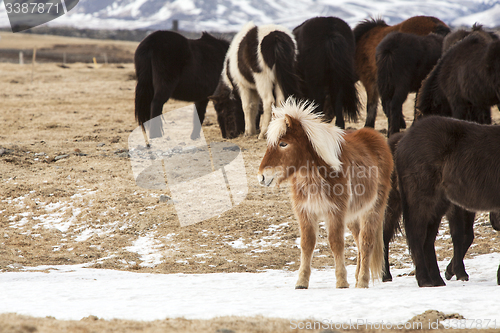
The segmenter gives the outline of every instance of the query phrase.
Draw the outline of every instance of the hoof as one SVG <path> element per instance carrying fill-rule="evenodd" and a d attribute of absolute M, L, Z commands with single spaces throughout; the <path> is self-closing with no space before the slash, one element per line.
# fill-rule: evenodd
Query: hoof
<path fill-rule="evenodd" d="M 344 289 L 349 288 L 349 284 L 347 282 L 345 283 L 338 283 L 336 286 L 336 288 L 340 289 Z"/>
<path fill-rule="evenodd" d="M 295 286 L 295 289 L 308 289 L 308 287 L 307 286 L 303 286 L 299 285 L 300 286 Z"/>
<path fill-rule="evenodd" d="M 467 275 L 463 276 L 457 276 L 457 280 L 464 281 L 469 281 L 469 276 Z"/>
<path fill-rule="evenodd" d="M 436 283 L 426 282 L 424 283 L 419 283 L 419 287 L 439 287 L 446 286 L 446 284 L 444 282 L 440 283 Z"/>
<path fill-rule="evenodd" d="M 382 281 L 385 282 L 392 282 L 392 276 L 389 272 L 389 274 L 384 274 L 382 278 Z"/>
<path fill-rule="evenodd" d="M 447 280 L 451 280 L 451 278 L 455 275 L 453 274 L 452 274 L 447 271 L 445 271 L 445 277 Z"/>

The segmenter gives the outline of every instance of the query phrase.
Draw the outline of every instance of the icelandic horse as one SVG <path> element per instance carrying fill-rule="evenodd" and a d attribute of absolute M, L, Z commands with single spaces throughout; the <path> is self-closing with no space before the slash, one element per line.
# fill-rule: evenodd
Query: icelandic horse
<path fill-rule="evenodd" d="M 349 288 L 344 260 L 344 232 L 346 225 L 352 233 L 358 249 L 355 287 L 368 288 L 370 279 L 370 270 L 373 279 L 378 279 L 383 275 L 384 261 L 383 223 L 387 200 L 391 185 L 390 180 L 393 164 L 391 152 L 384 137 L 373 129 L 365 128 L 352 132 L 346 132 L 332 124 L 323 122 L 321 115 L 314 112 L 314 104 L 307 102 L 299 102 L 290 97 L 282 106 L 273 109 L 273 118 L 267 131 L 267 149 L 259 168 L 258 175 L 258 182 L 264 186 L 278 185 L 286 180 L 291 186 L 291 195 L 293 210 L 299 222 L 301 237 L 301 261 L 296 289 L 308 289 L 311 270 L 311 261 L 318 233 L 318 219 L 324 219 L 327 227 L 329 244 L 335 258 L 336 288 Z"/>
<path fill-rule="evenodd" d="M 436 17 L 428 16 L 414 16 L 396 25 L 390 26 L 382 19 L 368 19 L 361 22 L 353 29 L 356 43 L 355 58 L 355 66 L 357 74 L 366 91 L 367 97 L 367 113 L 365 126 L 374 128 L 376 119 L 379 96 L 377 85 L 377 74 L 376 49 L 378 45 L 386 35 L 393 31 L 397 31 L 422 35 L 426 35 L 430 33 L 446 34 L 450 31 L 449 27 L 443 22 Z M 402 118 L 400 128 L 406 128 L 406 124 Z"/>

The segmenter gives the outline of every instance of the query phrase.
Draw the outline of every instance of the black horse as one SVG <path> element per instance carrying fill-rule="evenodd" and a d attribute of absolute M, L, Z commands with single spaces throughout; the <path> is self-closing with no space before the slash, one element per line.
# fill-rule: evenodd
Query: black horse
<path fill-rule="evenodd" d="M 399 141 L 395 155 L 396 168 L 404 223 L 408 245 L 416 268 L 416 277 L 419 286 L 445 286 L 439 272 L 434 245 L 441 219 L 444 214 L 448 217 L 454 248 L 454 257 L 451 264 L 453 272 L 461 280 L 469 279 L 463 263 L 464 255 L 473 240 L 473 232 L 466 240 L 463 236 L 467 228 L 472 228 L 476 211 L 491 211 L 490 217 L 494 228 L 499 229 L 498 221 L 500 206 L 500 168 L 500 156 L 497 151 L 500 144 L 500 126 L 484 125 L 443 117 L 429 116 L 415 122 Z"/>
<path fill-rule="evenodd" d="M 358 116 L 359 101 L 356 86 L 357 77 L 355 73 L 354 62 L 355 42 L 353 32 L 347 23 L 338 17 L 316 17 L 305 21 L 293 30 L 298 49 L 297 62 L 298 74 L 301 79 L 301 92 L 304 98 L 315 102 L 318 106 L 316 110 L 324 113 L 326 121 L 330 121 L 336 116 L 336 125 L 341 128 L 345 128 L 344 114 L 349 121 L 356 121 Z"/>
<path fill-rule="evenodd" d="M 156 31 L 145 38 L 139 45 L 135 53 L 134 59 L 137 79 L 135 102 L 135 115 L 137 123 L 142 126 L 145 122 L 162 114 L 163 105 L 171 98 L 186 101 L 194 101 L 197 112 L 194 116 L 200 119 L 193 119 L 194 126 L 191 136 L 193 140 L 200 136 L 201 125 L 204 120 L 209 96 L 215 91 L 223 66 L 225 56 L 229 46 L 229 42 L 204 32 L 200 38 L 195 40 L 188 39 L 175 32 L 167 31 Z M 155 120 L 149 128 L 151 138 L 161 136 L 162 130 L 161 122 Z"/>
<path fill-rule="evenodd" d="M 448 48 L 429 75 L 423 82 L 417 98 L 417 118 L 422 116 L 433 115 L 450 116 L 454 118 L 467 120 L 485 124 L 491 124 L 491 106 L 498 104 L 500 100 L 500 41 L 496 35 L 483 30 L 480 25 L 475 25 L 468 34 L 461 31 L 449 35 L 445 38 L 444 47 Z"/>
<path fill-rule="evenodd" d="M 432 33 L 422 36 L 410 33 L 398 32 L 391 32 L 379 43 L 376 49 L 377 75 L 377 85 L 382 104 L 383 110 L 388 118 L 388 136 L 393 134 L 399 132 L 400 128 L 406 128 L 404 117 L 402 111 L 402 106 L 410 92 L 418 92 L 422 82 L 435 65 L 441 56 L 442 47 L 444 36 L 441 34 Z M 445 33 L 450 31 L 442 29 Z"/>
<path fill-rule="evenodd" d="M 452 258 L 445 271 L 445 276 L 449 281 L 454 275 L 454 266 L 464 267 L 463 259 L 474 238 L 473 225 L 474 220 L 470 220 L 464 221 L 464 219 L 454 217 L 458 214 L 458 207 L 452 205 L 446 214 L 449 224 L 452 239 L 454 246 L 454 253 L 458 254 Z M 390 271 L 389 256 L 390 243 L 393 239 L 397 231 L 401 231 L 400 222 L 402 213 L 401 202 L 401 197 L 399 191 L 397 173 L 395 168 L 391 176 L 391 189 L 388 200 L 384 222 L 383 234 L 384 238 L 385 256 L 385 268 L 383 276 L 383 282 L 392 281 L 392 276 Z M 399 132 L 393 135 L 387 140 L 394 158 L 400 139 L 404 136 L 405 132 Z M 491 211 L 490 216 L 490 222 L 495 230 L 500 231 L 500 214 Z M 456 278 L 467 281 L 468 276 L 463 274 Z M 469 222 L 465 225 L 462 223 Z"/>

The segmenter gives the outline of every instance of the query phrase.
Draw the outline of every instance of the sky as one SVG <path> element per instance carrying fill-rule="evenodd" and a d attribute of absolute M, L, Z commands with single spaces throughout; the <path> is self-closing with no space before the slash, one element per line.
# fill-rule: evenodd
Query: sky
<path fill-rule="evenodd" d="M 497 268 L 500 261 L 500 252 L 464 260 L 471 281 L 448 281 L 445 287 L 419 288 L 413 276 L 406 276 L 413 268 L 392 269 L 393 281 L 385 283 L 378 281 L 372 283 L 368 289 L 354 289 L 354 265 L 347 266 L 348 278 L 351 287 L 347 289 L 336 289 L 334 269 L 313 270 L 308 290 L 294 290 L 297 272 L 293 271 L 270 270 L 257 273 L 167 274 L 155 274 L 87 268 L 81 265 L 25 267 L 21 272 L 0 272 L 0 313 L 15 313 L 40 317 L 51 316 L 63 320 L 79 320 L 90 315 L 105 319 L 125 319 L 147 321 L 169 318 L 209 319 L 221 316 L 259 316 L 290 319 L 291 325 L 299 325 L 301 320 L 312 319 L 331 325 L 346 323 L 390 325 L 404 324 L 409 319 L 428 310 L 437 310 L 446 314 L 459 313 L 467 319 L 466 325 L 486 325 L 500 329 L 500 314 L 498 307 L 500 288 L 496 283 Z M 451 320 L 446 320 L 444 325 L 457 325 Z M 448 262 L 440 262 L 442 272 Z"/>

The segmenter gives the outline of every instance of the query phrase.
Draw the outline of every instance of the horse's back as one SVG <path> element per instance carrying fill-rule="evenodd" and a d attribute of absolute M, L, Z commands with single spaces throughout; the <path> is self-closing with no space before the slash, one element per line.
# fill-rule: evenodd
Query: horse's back
<path fill-rule="evenodd" d="M 432 34 L 424 36 L 395 31 L 390 33 L 381 41 L 377 47 L 376 59 L 377 61 L 379 91 L 381 96 L 388 95 L 383 92 L 384 88 L 391 90 L 385 86 L 390 86 L 390 88 L 395 89 L 395 85 L 401 84 L 400 88 L 415 92 L 420 88 L 422 82 L 438 61 L 441 55 L 441 50 L 443 39 L 442 35 Z"/>
<path fill-rule="evenodd" d="M 500 142 L 500 127 L 484 125 L 446 117 L 429 116 L 417 121 L 406 133 L 399 143 L 396 154 L 396 163 L 399 180 L 407 190 L 412 189 L 414 197 L 418 199 L 424 194 L 430 197 L 434 194 L 443 193 L 452 202 L 473 211 L 483 210 L 487 211 L 500 209 L 500 197 L 497 192 L 500 187 L 500 157 L 496 152 Z"/>
<path fill-rule="evenodd" d="M 444 22 L 435 17 L 431 16 L 414 16 L 400 23 L 398 30 L 402 32 L 407 32 L 416 34 L 421 35 L 426 35 L 432 32 L 439 32 L 442 28 L 448 26 Z"/>
<path fill-rule="evenodd" d="M 344 137 L 345 141 L 344 150 L 348 147 L 349 151 L 346 155 L 346 159 L 351 159 L 356 156 L 359 160 L 354 162 L 364 164 L 368 168 L 373 167 L 377 168 L 380 177 L 386 181 L 389 188 L 390 177 L 393 167 L 393 160 L 391 151 L 386 139 L 381 133 L 369 127 L 365 127 L 352 132 L 347 132 Z"/>
<path fill-rule="evenodd" d="M 189 49 L 188 40 L 183 36 L 178 33 L 170 31 L 159 30 L 152 33 L 145 38 L 139 45 L 136 51 L 136 55 L 139 54 L 149 53 L 158 57 L 164 57 L 164 61 L 174 61 L 183 62 L 189 59 Z"/>

